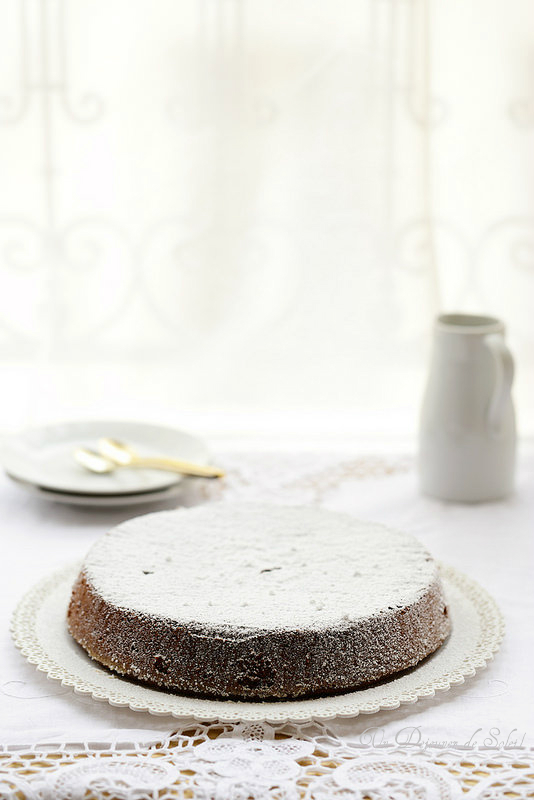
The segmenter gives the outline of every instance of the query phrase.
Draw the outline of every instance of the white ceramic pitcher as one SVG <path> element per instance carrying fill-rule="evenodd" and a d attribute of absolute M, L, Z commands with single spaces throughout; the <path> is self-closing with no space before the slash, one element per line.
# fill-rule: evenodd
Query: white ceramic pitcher
<path fill-rule="evenodd" d="M 511 394 L 515 364 L 504 340 L 504 324 L 496 318 L 455 313 L 442 315 L 436 321 L 431 368 L 421 415 L 419 457 L 420 484 L 424 493 L 446 500 L 469 502 L 493 500 L 504 497 L 513 490 L 516 445 L 515 418 Z"/>

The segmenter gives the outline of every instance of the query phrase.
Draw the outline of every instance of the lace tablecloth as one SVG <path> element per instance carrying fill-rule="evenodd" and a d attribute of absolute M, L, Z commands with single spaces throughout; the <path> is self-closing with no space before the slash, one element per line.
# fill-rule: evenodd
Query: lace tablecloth
<path fill-rule="evenodd" d="M 534 600 L 530 586 L 534 549 L 534 448 L 522 452 L 517 494 L 506 502 L 474 506 L 444 504 L 419 496 L 411 458 L 399 456 L 376 457 L 317 454 L 230 454 L 219 459 L 229 470 L 224 484 L 198 483 L 190 486 L 184 499 L 188 504 L 218 497 L 290 503 L 311 503 L 379 521 L 413 532 L 440 559 L 470 574 L 494 595 L 504 614 L 508 631 L 501 650 L 489 667 L 463 685 L 414 705 L 350 720 L 333 720 L 327 725 L 243 726 L 184 724 L 99 703 L 48 680 L 26 663 L 12 645 L 8 632 L 9 618 L 20 595 L 40 577 L 63 564 L 82 557 L 94 539 L 113 524 L 132 515 L 130 511 L 91 511 L 51 505 L 25 494 L 5 479 L 0 480 L 4 532 L 1 577 L 0 743 L 0 797 L 83 798 L 89 785 L 95 798 L 109 790 L 111 797 L 316 798 L 443 798 L 461 796 L 488 798 L 534 796 L 534 754 L 532 660 L 534 654 L 532 624 Z"/>

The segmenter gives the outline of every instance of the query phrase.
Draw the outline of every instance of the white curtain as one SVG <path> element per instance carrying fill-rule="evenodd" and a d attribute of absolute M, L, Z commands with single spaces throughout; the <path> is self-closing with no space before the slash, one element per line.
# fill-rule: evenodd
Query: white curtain
<path fill-rule="evenodd" d="M 533 227 L 534 36 L 532 0 L 182 0 L 0 0 L 0 368 L 9 391 L 3 393 L 3 428 L 54 419 L 109 414 L 179 422 L 189 414 L 218 412 L 255 426 L 265 410 L 313 426 L 321 414 L 334 427 L 404 433 L 416 427 L 433 317 L 442 309 L 482 311 L 504 317 L 518 365 L 516 396 L 521 430 L 534 432 L 534 254 Z"/>

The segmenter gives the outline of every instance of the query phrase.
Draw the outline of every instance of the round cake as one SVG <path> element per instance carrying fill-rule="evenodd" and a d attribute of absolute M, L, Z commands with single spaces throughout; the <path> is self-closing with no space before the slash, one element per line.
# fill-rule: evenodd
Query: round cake
<path fill-rule="evenodd" d="M 219 698 L 267 700 L 306 697 L 351 690 L 413 667 L 441 645 L 450 631 L 450 622 L 436 563 L 422 545 L 410 535 L 344 515 L 307 507 L 217 503 L 194 508 L 152 513 L 122 523 L 98 540 L 88 553 L 74 586 L 68 612 L 68 630 L 94 660 L 121 674 L 176 692 Z"/>

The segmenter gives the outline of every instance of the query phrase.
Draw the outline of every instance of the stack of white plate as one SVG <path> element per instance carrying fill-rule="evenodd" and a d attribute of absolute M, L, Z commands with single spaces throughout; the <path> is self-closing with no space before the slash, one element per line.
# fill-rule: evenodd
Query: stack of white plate
<path fill-rule="evenodd" d="M 74 450 L 79 447 L 96 448 L 99 437 L 108 437 L 123 441 L 143 455 L 172 457 L 200 464 L 208 464 L 209 456 L 206 445 L 196 437 L 172 428 L 142 423 L 108 420 L 66 423 L 33 429 L 8 439 L 3 443 L 1 457 L 6 473 L 23 488 L 52 501 L 68 504 L 90 506 L 127 506 L 165 500 L 179 494 L 184 478 L 178 474 L 153 469 L 119 468 L 111 473 L 101 475 L 87 471 L 74 460 Z"/>

